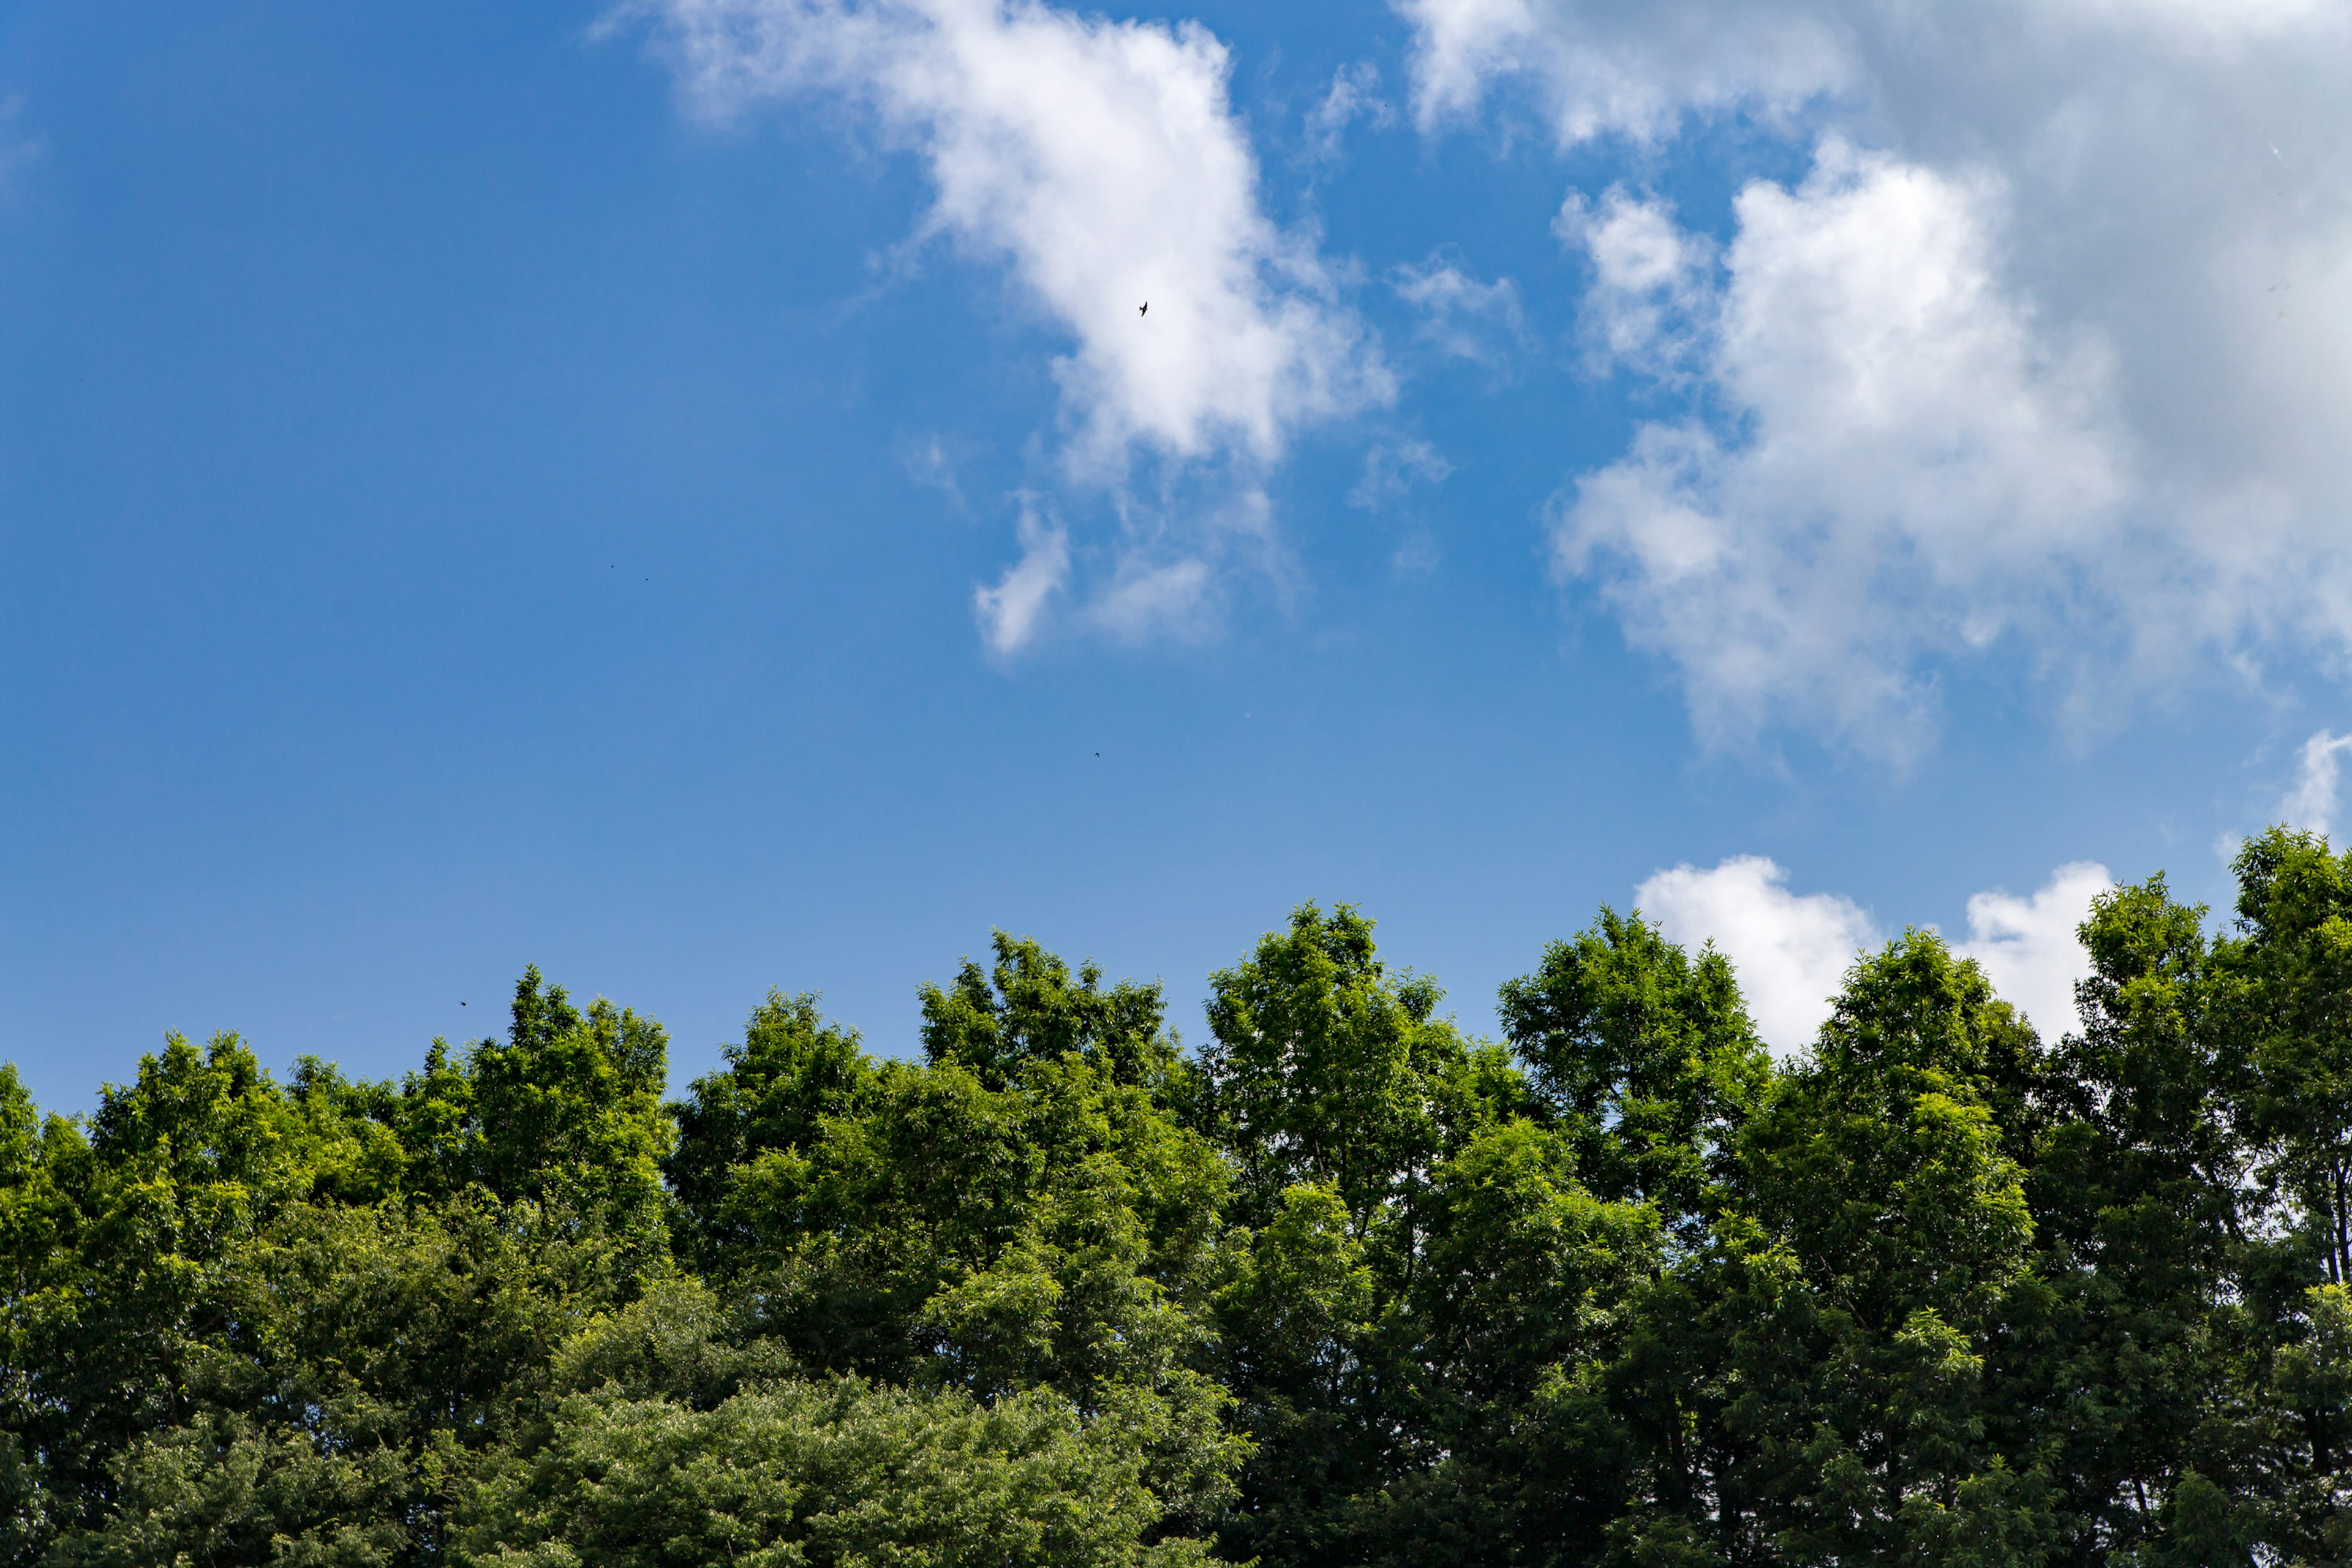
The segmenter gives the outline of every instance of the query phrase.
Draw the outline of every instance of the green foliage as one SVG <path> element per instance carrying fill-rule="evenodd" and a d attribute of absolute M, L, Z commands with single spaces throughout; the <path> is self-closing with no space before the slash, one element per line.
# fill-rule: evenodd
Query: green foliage
<path fill-rule="evenodd" d="M 1030 939 L 1016 939 L 1000 931 L 992 936 L 996 963 L 987 974 L 967 959 L 951 987 L 922 986 L 923 1043 L 929 1062 L 960 1061 L 990 1089 L 1002 1089 L 1019 1077 L 1025 1065 L 1077 1056 L 1118 1085 L 1159 1084 L 1176 1068 L 1176 1045 L 1162 1030 L 1163 1001 L 1160 986 L 1121 982 L 1103 991 L 1099 969 L 1090 962 L 1082 967 L 1075 986 L 1067 964 Z"/>
<path fill-rule="evenodd" d="M 1334 1187 L 1360 1231 L 1387 1205 L 1407 1194 L 1415 1175 L 1456 1142 L 1485 1109 L 1471 1053 L 1451 1023 L 1433 1016 L 1443 994 L 1432 981 L 1407 973 L 1391 977 L 1375 955 L 1371 923 L 1343 904 L 1327 915 L 1310 903 L 1295 911 L 1288 931 L 1267 934 L 1249 959 L 1212 975 L 1208 1016 L 1213 1040 L 1202 1058 L 1198 1118 L 1235 1163 L 1236 1215 L 1251 1224 L 1274 1212 L 1286 1188 L 1318 1182 Z"/>
<path fill-rule="evenodd" d="M 2262 1152 L 2261 1179 L 2293 1194 L 2332 1282 L 2352 1282 L 2352 860 L 2331 854 L 2325 841 L 2308 834 L 2277 828 L 2244 845 L 2235 861 L 2242 889 L 2238 908 L 2243 935 L 2219 953 L 2242 1018 L 2242 1110 L 2252 1144 Z"/>
<path fill-rule="evenodd" d="M 1985 1322 L 2022 1270 L 2032 1226 L 2018 1166 L 1990 1102 L 2000 1093 L 1991 1069 L 2032 1047 L 2021 1025 L 1970 962 L 1956 960 L 1934 935 L 1914 931 L 1853 968 L 1811 1060 L 1800 1063 L 1781 1080 L 1769 1108 L 1743 1132 L 1739 1182 L 1757 1218 L 1794 1252 L 1811 1286 L 1873 1331 L 1891 1332 L 1922 1310 L 1969 1326 Z"/>
<path fill-rule="evenodd" d="M 924 1394 L 840 1378 L 817 1383 L 786 1380 L 740 1391 L 705 1411 L 671 1399 L 574 1394 L 557 1406 L 547 1442 L 485 1484 L 471 1501 L 456 1557 L 488 1568 L 694 1568 L 720 1562 L 768 1568 L 887 1563 L 913 1568 L 1122 1568 L 1204 1562 L 1203 1543 L 1184 1538 L 1143 1542 L 1160 1510 L 1129 1435 L 1109 1422 L 1085 1423 L 1066 1403 L 1037 1390 L 983 1405 L 957 1391 Z"/>
<path fill-rule="evenodd" d="M 1583 1181 L 1605 1196 L 1649 1201 L 1685 1229 L 1702 1224 L 1713 1206 L 1711 1188 L 1723 1177 L 1732 1133 L 1764 1095 L 1771 1065 L 1744 1010 L 1729 963 L 1710 947 L 1693 958 L 1661 936 L 1654 926 L 1604 908 L 1594 926 L 1570 942 L 1549 945 L 1537 973 L 1504 984 L 1497 1009 L 1504 1028 L 1554 1114 L 1572 1132 Z"/>
<path fill-rule="evenodd" d="M 2080 1029 L 2045 1043 L 1931 931 L 1859 957 L 1811 1052 L 1776 1064 L 1756 1040 L 1730 964 L 1611 910 L 1500 990 L 1501 1045 L 1465 1036 L 1432 980 L 1383 963 L 1361 914 L 1307 904 L 1209 983 L 1205 1048 L 1181 1055 L 1158 986 L 1115 981 L 999 931 L 991 963 L 922 989 L 921 1060 L 877 1060 L 811 996 L 770 993 L 715 1070 L 667 1105 L 660 1026 L 523 975 L 505 1039 L 433 1047 L 399 1083 L 355 1081 L 309 1058 L 278 1081 L 234 1037 L 168 1041 L 83 1120 L 44 1117 L 0 1067 L 0 1564 L 944 1565 L 1263 1563 L 1264 1568 L 1790 1568 L 1852 1564 L 2014 1568 L 2352 1563 L 2352 858 L 2284 829 L 2245 846 L 2235 927 L 2217 932 L 2156 879 L 2104 895 L 2085 922 Z"/>
<path fill-rule="evenodd" d="M 2243 1045 L 2234 986 L 2217 969 L 2201 908 L 2175 903 L 2159 878 L 2103 895 L 2082 931 L 2093 973 L 2080 989 L 2084 1029 L 2053 1052 L 2044 1128 L 2026 1184 L 2037 1222 L 2036 1271 L 2047 1295 L 2031 1338 L 1999 1379 L 2013 1448 L 2035 1440 L 2043 1453 L 2072 1559 L 2154 1548 L 2165 1500 L 2189 1472 L 2229 1473 L 2254 1433 L 2241 1398 L 2254 1346 L 2243 1289 L 2267 1271 L 2261 1247 L 2247 1245 L 2265 1223 L 2244 1176 L 2248 1156 L 2235 1090 Z"/>
<path fill-rule="evenodd" d="M 1205 1373 L 1213 1335 L 1205 1308 L 1218 1264 L 1226 1173 L 1211 1144 L 1176 1121 L 1169 1099 L 1176 1079 L 1154 987 L 1101 987 L 1090 970 L 1073 986 L 1066 969 L 1034 944 L 999 936 L 998 992 L 969 966 L 956 994 L 925 993 L 929 1064 L 872 1063 L 853 1053 L 855 1037 L 818 1021 L 813 999 L 770 999 L 722 1073 L 697 1082 L 680 1112 L 681 1140 L 673 1160 L 683 1226 L 742 1306 L 745 1322 L 812 1372 L 877 1379 L 940 1399 L 952 1394 L 990 1406 L 1049 1393 L 1081 1421 L 1118 1431 L 1168 1521 L 1204 1518 L 1221 1505 L 1246 1442 L 1224 1424 L 1231 1395 Z"/>
<path fill-rule="evenodd" d="M 584 1015 L 572 1007 L 562 987 L 545 988 L 535 966 L 518 983 L 507 1043 L 481 1040 L 456 1066 L 436 1040 L 422 1073 L 408 1079 L 390 1112 L 412 1154 L 411 1185 L 426 1194 L 448 1193 L 476 1184 L 502 1198 L 548 1202 L 605 1224 L 644 1231 L 658 1224 L 663 1205 L 660 1163 L 670 1150 L 675 1126 L 663 1100 L 667 1042 L 659 1026 L 599 999 Z"/>
<path fill-rule="evenodd" d="M 728 1212 L 738 1166 L 764 1152 L 795 1152 L 816 1139 L 823 1117 L 849 1115 L 857 1109 L 875 1075 L 855 1033 L 822 1020 L 814 994 L 788 997 L 774 990 L 747 1022 L 743 1042 L 725 1047 L 726 1070 L 697 1080 L 677 1110 L 679 1137 L 665 1168 L 684 1222 L 683 1246 L 708 1269 L 724 1272 L 760 1237 L 756 1223 L 738 1224 Z"/>

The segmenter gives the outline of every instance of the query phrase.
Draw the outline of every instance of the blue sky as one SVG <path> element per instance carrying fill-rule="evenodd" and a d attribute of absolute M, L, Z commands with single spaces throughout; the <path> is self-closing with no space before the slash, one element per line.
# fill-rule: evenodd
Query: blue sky
<path fill-rule="evenodd" d="M 378 1076 L 489 1028 L 524 963 L 667 1023 L 677 1078 L 706 1069 L 766 988 L 815 989 L 878 1050 L 912 1048 L 916 992 L 1004 927 L 1167 987 L 1190 1037 L 1206 977 L 1305 899 L 1351 900 L 1483 1030 L 1496 984 L 1637 889 L 1677 935 L 1718 938 L 1766 987 L 1785 1045 L 1854 943 L 1918 922 L 1970 939 L 2019 995 L 2063 997 L 2073 913 L 2108 873 L 2226 899 L 2226 842 L 2277 816 L 2329 821 L 2352 601 L 2344 389 L 2352 317 L 2328 290 L 2352 260 L 2343 20 L 2292 0 L 2218 11 L 2162 0 L 1890 8 L 1853 0 L 1066 9 L 963 0 L 677 0 L 666 6 L 27 4 L 0 17 L 0 1043 L 45 1104 L 78 1110 L 171 1030 L 238 1029 L 273 1064 L 310 1051 Z"/>

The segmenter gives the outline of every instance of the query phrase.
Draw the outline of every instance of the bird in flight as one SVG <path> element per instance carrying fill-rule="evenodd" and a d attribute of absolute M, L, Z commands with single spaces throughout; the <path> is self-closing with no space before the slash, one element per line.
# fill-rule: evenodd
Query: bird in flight
<path fill-rule="evenodd" d="M 1149 302 L 1146 301 L 1139 307 L 1139 317 L 1148 314 L 1149 306 Z"/>

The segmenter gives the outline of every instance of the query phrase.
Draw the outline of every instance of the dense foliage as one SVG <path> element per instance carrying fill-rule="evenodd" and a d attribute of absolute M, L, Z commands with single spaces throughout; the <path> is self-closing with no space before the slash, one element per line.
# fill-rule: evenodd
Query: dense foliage
<path fill-rule="evenodd" d="M 1162 995 L 999 934 L 992 959 L 921 993 L 923 1061 L 876 1060 L 808 996 L 770 995 L 719 1070 L 666 1103 L 664 1034 L 649 1021 L 523 977 L 507 1039 L 431 1052 L 401 1083 L 357 1082 L 310 1058 L 277 1081 L 234 1037 L 172 1041 L 85 1119 L 44 1118 L 0 1069 L 0 1558 L 12 1564 L 961 1565 L 1711 1564 L 2321 1564 L 2352 1557 L 2352 857 L 2280 830 L 2243 849 L 2235 922 L 2219 927 L 2154 879 L 2107 894 L 2087 920 L 2079 1030 L 2044 1041 L 1930 931 L 1860 956 L 1811 1051 L 1778 1064 L 1757 1043 L 1730 964 L 1609 910 L 1502 989 L 1503 1044 L 1465 1037 L 1430 979 L 1383 966 L 1363 917 L 1307 906 L 1208 985 L 1209 1040 L 1187 1056 L 1164 1026 Z"/>

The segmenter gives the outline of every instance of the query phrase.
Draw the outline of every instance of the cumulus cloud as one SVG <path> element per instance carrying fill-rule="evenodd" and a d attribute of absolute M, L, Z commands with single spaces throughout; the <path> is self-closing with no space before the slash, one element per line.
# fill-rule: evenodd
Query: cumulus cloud
<path fill-rule="evenodd" d="M 1375 343 L 1307 230 L 1279 226 L 1263 210 L 1255 155 L 1228 98 L 1229 54 L 1202 26 L 1108 20 L 1025 0 L 650 0 L 663 46 L 696 110 L 723 119 L 771 100 L 821 98 L 859 107 L 887 141 L 921 157 L 934 190 L 923 233 L 1006 268 L 1068 345 L 1054 361 L 1068 436 L 1061 458 L 1071 482 L 1116 491 L 1140 462 L 1160 465 L 1163 495 L 1171 469 L 1225 474 L 1234 491 L 1248 492 L 1301 427 L 1389 400 L 1394 388 Z M 1154 520 L 1151 561 L 1117 561 L 1122 580 L 1221 560 L 1218 538 L 1173 539 L 1163 515 Z"/>
<path fill-rule="evenodd" d="M 2352 735 L 2339 736 L 2324 728 L 2311 736 L 2301 750 L 2296 781 L 2279 805 L 2279 819 L 2287 826 L 2326 836 L 2339 803 L 2340 757 L 2352 747 Z"/>
<path fill-rule="evenodd" d="M 1697 419 L 1643 426 L 1627 458 L 1579 479 L 1555 514 L 1554 561 L 1563 574 L 1596 576 L 1622 612 L 1630 636 L 1680 664 L 1703 732 L 1732 739 L 1779 711 L 1828 722 L 1863 750 L 1906 758 L 1924 736 L 1906 665 L 1920 642 L 1979 646 L 2021 617 L 2067 614 L 2077 571 L 2115 542 L 2126 479 L 2104 400 L 2105 361 L 2086 348 L 2057 351 L 2034 331 L 2030 307 L 2000 291 L 1991 264 L 1998 190 L 1832 142 L 1795 189 L 1759 181 L 1742 191 L 1719 285 L 1704 279 L 1704 243 L 1676 231 L 1657 205 L 1617 196 L 1580 227 L 1596 270 L 1594 338 L 1614 358 L 1663 366 L 1686 364 L 1715 388 L 1736 435 Z"/>
<path fill-rule="evenodd" d="M 1636 638 L 1679 667 L 1703 726 L 1718 738 L 1791 718 L 1901 756 L 1929 734 L 1938 671 L 2000 648 L 2048 677 L 2074 724 L 2140 683 L 2275 664 L 2287 652 L 2338 673 L 2352 664 L 2352 121 L 2340 86 L 2352 68 L 2352 8 L 2305 0 L 1399 0 L 1415 32 L 1412 101 L 1432 131 L 1499 100 L 1538 108 L 1562 144 L 1612 136 L 1642 148 L 1639 167 L 1761 135 L 1818 151 L 1812 173 L 1794 184 L 1748 184 L 1725 213 L 1674 216 L 1639 193 L 1570 202 L 1560 228 L 1594 265 L 1585 330 L 1600 356 L 1685 409 L 1642 427 L 1621 460 L 1576 476 L 1560 501 L 1559 564 L 1599 580 Z M 1739 139 L 1677 139 L 1737 115 Z"/>
<path fill-rule="evenodd" d="M 2075 862 L 2058 868 L 2042 889 L 2023 899 L 1998 890 L 1974 894 L 1966 908 L 1969 937 L 1955 950 L 1979 962 L 1999 994 L 2018 1007 L 2044 1037 L 2053 1039 L 2079 1026 L 2074 987 L 2090 973 L 2089 959 L 2077 936 L 2077 929 L 2087 917 L 2094 899 L 2115 885 L 2105 866 L 2091 862 Z"/>
<path fill-rule="evenodd" d="M 1767 857 L 1737 856 L 1704 871 L 1687 863 L 1654 873 L 1636 889 L 1636 907 L 1671 940 L 1692 949 L 1710 941 L 1731 960 L 1759 1034 L 1776 1052 L 1793 1053 L 1811 1044 L 1857 955 L 1883 941 L 1867 912 L 1850 899 L 1834 893 L 1792 894 L 1786 886 L 1789 872 Z"/>
<path fill-rule="evenodd" d="M 1843 894 L 1790 892 L 1787 870 L 1768 858 L 1738 855 L 1706 870 L 1685 864 L 1654 873 L 1637 889 L 1636 905 L 1672 941 L 1692 949 L 1710 941 L 1732 961 L 1759 1037 L 1784 1056 L 1811 1044 L 1857 956 L 1884 945 L 1885 937 L 1867 911 Z M 1980 963 L 1997 994 L 2018 1007 L 2047 1038 L 2075 1026 L 2073 986 L 2088 973 L 2088 962 L 2075 934 L 2095 897 L 2113 885 L 2105 866 L 2078 861 L 2058 868 L 2042 889 L 2022 899 L 1996 889 L 1975 894 L 1966 906 L 1969 937 L 1954 951 Z"/>

